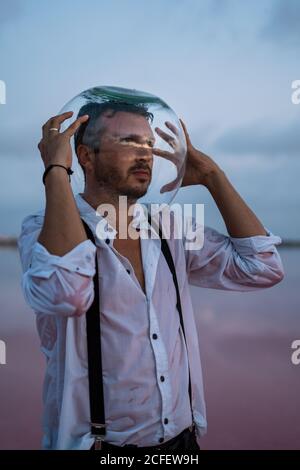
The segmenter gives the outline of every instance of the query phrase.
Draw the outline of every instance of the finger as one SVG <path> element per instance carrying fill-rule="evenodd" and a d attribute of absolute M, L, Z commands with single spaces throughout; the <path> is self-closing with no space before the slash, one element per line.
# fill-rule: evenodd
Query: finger
<path fill-rule="evenodd" d="M 181 120 L 183 119 L 179 119 L 183 128 L 187 143 L 187 144 L 191 144 L 190 138 L 186 127 L 183 121 Z"/>
<path fill-rule="evenodd" d="M 159 136 L 169 144 L 172 148 L 176 145 L 174 137 L 168 134 L 159 128 L 157 127 L 156 126 L 155 130 Z"/>
<path fill-rule="evenodd" d="M 160 193 L 163 193 L 172 191 L 176 187 L 177 179 L 173 181 L 172 182 L 165 185 L 160 189 Z"/>
<path fill-rule="evenodd" d="M 44 124 L 42 128 L 43 132 L 43 137 L 48 135 L 49 129 L 53 127 L 54 128 L 58 128 L 59 131 L 60 127 L 60 126 L 62 122 L 69 118 L 73 115 L 73 111 L 69 111 L 56 116 L 52 117 Z"/>
<path fill-rule="evenodd" d="M 174 163 L 175 157 L 175 155 L 170 152 L 161 150 L 156 148 L 153 148 L 152 150 L 153 154 L 154 154 L 161 157 L 171 161 Z"/>
<path fill-rule="evenodd" d="M 86 115 L 81 116 L 72 123 L 63 133 L 63 134 L 69 136 L 67 137 L 71 137 L 76 131 L 80 126 L 81 124 L 85 122 L 89 119 L 89 115 L 86 114 Z"/>
<path fill-rule="evenodd" d="M 177 127 L 170 122 L 171 121 L 166 121 L 165 123 L 168 128 L 177 136 L 179 136 L 179 133 Z"/>
<path fill-rule="evenodd" d="M 169 192 L 175 189 L 177 185 L 177 184 L 181 179 L 183 176 L 183 169 L 180 170 L 182 171 L 180 171 L 175 179 L 169 183 L 168 183 L 161 188 L 160 193 Z"/>

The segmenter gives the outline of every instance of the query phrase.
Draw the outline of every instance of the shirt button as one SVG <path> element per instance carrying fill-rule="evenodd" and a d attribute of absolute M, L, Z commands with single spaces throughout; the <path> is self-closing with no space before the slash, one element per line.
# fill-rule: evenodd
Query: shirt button
<path fill-rule="evenodd" d="M 106 244 L 109 244 L 110 242 L 111 241 L 107 238 L 105 241 Z"/>
<path fill-rule="evenodd" d="M 162 382 L 165 380 L 164 376 L 161 376 L 160 379 Z"/>
<path fill-rule="evenodd" d="M 165 440 L 164 439 L 162 436 L 159 440 L 159 443 L 161 443 Z"/>
<path fill-rule="evenodd" d="M 153 339 L 157 339 L 157 337 L 158 337 L 156 333 L 155 332 L 152 336 Z"/>
<path fill-rule="evenodd" d="M 164 424 L 168 424 L 168 418 L 165 418 L 164 420 Z"/>

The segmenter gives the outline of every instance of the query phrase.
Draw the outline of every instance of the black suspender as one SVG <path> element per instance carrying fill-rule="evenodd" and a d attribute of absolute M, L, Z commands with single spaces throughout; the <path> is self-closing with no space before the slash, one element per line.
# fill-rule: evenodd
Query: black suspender
<path fill-rule="evenodd" d="M 167 240 L 163 236 L 160 223 L 158 227 L 159 232 L 159 236 L 161 241 L 161 249 L 164 256 L 168 265 L 173 278 L 174 285 L 176 290 L 176 294 L 177 300 L 176 306 L 179 313 L 181 327 L 185 341 L 186 347 L 187 350 L 187 345 L 184 326 L 182 311 L 181 301 L 180 294 L 177 277 L 176 270 L 171 252 Z M 194 421 L 192 405 L 192 392 L 191 385 L 190 368 L 190 364 L 188 359 L 189 377 L 189 384 L 188 389 L 190 400 L 190 406 L 192 414 L 193 421 Z M 151 226 L 152 221 L 149 213 L 148 218 L 149 223 Z M 188 354 L 188 349 L 187 352 Z"/>
<path fill-rule="evenodd" d="M 96 271 L 93 279 L 94 283 L 94 300 L 90 307 L 86 313 L 86 325 L 87 341 L 88 363 L 89 389 L 91 427 L 91 433 L 95 438 L 95 450 L 101 449 L 101 442 L 106 434 L 103 386 L 102 359 L 101 352 L 101 338 L 100 315 L 100 311 L 99 307 L 100 303 L 98 277 L 98 263 L 96 254 Z M 161 227 L 159 225 L 159 234 L 161 241 L 161 248 L 173 277 L 174 284 L 176 290 L 177 302 L 176 306 L 178 310 L 180 318 L 180 322 L 185 341 L 187 348 L 182 312 L 179 288 L 176 274 L 176 270 L 168 243 L 162 235 Z M 83 224 L 88 238 L 95 244 L 94 236 L 91 230 L 82 218 Z M 190 372 L 190 365 L 188 360 L 189 374 L 189 386 L 188 390 L 189 394 L 192 416 L 193 418 L 191 385 Z M 151 223 L 150 214 L 148 218 L 150 225 Z"/>
<path fill-rule="evenodd" d="M 86 326 L 87 342 L 88 364 L 89 389 L 90 411 L 91 433 L 95 438 L 95 449 L 101 449 L 101 441 L 106 434 L 104 405 L 103 382 L 101 344 L 100 309 L 99 311 L 100 300 L 99 295 L 98 268 L 97 254 L 95 263 L 96 271 L 93 279 L 94 283 L 94 299 L 90 307 L 86 313 Z M 94 236 L 91 230 L 82 218 L 83 224 L 88 238 L 95 244 Z"/>

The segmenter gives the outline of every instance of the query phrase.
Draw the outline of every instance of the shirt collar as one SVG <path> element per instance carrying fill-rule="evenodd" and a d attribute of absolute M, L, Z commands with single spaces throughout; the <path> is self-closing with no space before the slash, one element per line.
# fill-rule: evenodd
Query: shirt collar
<path fill-rule="evenodd" d="M 105 240 L 109 239 L 112 240 L 116 237 L 117 232 L 111 224 L 110 224 L 108 219 L 104 217 L 98 212 L 78 193 L 75 197 L 76 203 L 79 210 L 81 216 L 88 222 L 92 229 L 97 239 Z M 133 208 L 133 219 L 130 225 L 134 228 L 139 228 L 141 232 L 149 229 L 148 218 L 148 210 L 150 209 L 148 204 L 142 204 L 136 203 Z M 151 231 L 156 233 L 152 226 L 150 228 Z"/>

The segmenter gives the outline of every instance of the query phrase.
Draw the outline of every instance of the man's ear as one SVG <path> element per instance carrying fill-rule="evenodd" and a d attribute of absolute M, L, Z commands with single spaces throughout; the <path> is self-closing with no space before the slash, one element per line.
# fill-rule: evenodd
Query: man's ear
<path fill-rule="evenodd" d="M 89 168 L 93 168 L 94 162 L 94 152 L 88 146 L 83 144 L 79 144 L 77 148 L 77 155 L 79 163 L 83 168 L 84 166 L 85 171 Z"/>

